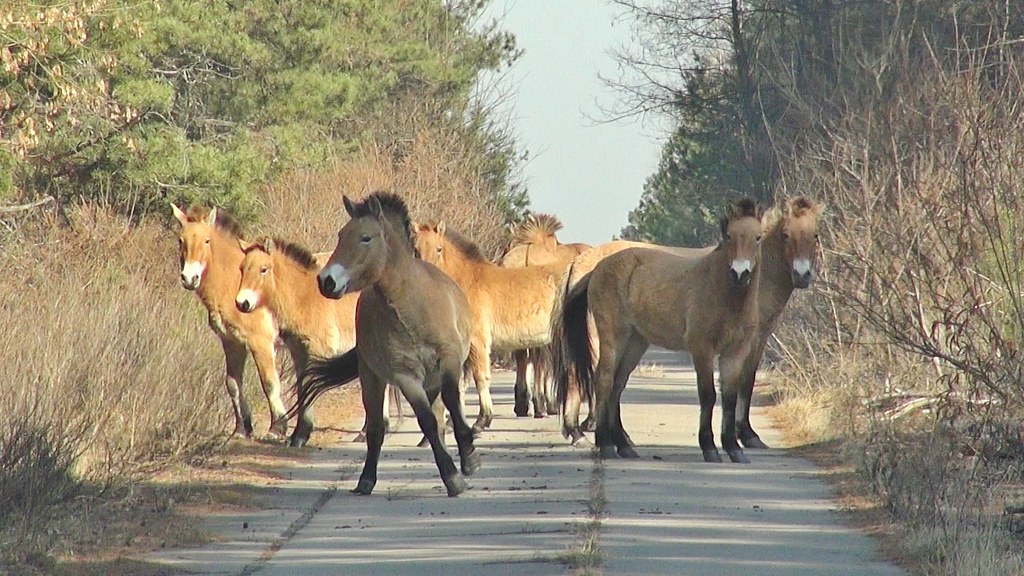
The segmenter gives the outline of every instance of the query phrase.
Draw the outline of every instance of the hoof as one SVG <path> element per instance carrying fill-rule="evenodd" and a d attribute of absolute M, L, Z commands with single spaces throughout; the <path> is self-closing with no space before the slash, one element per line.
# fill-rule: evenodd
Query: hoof
<path fill-rule="evenodd" d="M 363 479 L 361 478 L 355 488 L 350 491 L 355 494 L 364 495 L 370 495 L 374 489 L 375 483 L 374 481 Z"/>
<path fill-rule="evenodd" d="M 614 446 L 603 446 L 599 447 L 598 454 L 600 459 L 613 459 L 618 457 L 618 452 Z"/>
<path fill-rule="evenodd" d="M 480 457 L 475 450 L 469 454 L 464 458 L 461 459 L 461 469 L 464 476 L 471 476 L 478 471 L 481 465 Z"/>
<path fill-rule="evenodd" d="M 589 416 L 580 424 L 580 429 L 586 432 L 594 432 L 596 429 L 596 421 Z"/>
<path fill-rule="evenodd" d="M 749 458 L 745 455 L 742 449 L 737 448 L 735 449 L 727 450 L 730 460 L 734 463 L 740 463 L 749 464 L 750 462 Z"/>
<path fill-rule="evenodd" d="M 366 437 L 365 433 L 361 432 L 353 439 L 353 442 L 366 442 L 367 437 Z"/>
<path fill-rule="evenodd" d="M 534 413 L 534 418 L 538 419 L 542 419 L 546 417 L 548 415 L 542 410 L 535 410 Z"/>
<path fill-rule="evenodd" d="M 308 438 L 304 437 L 294 436 L 289 440 L 289 446 L 293 448 L 300 448 L 306 445 Z"/>
<path fill-rule="evenodd" d="M 270 427 L 269 432 L 274 435 L 281 437 L 287 437 L 288 424 L 287 420 L 282 417 L 275 424 Z"/>
<path fill-rule="evenodd" d="M 462 475 L 457 472 L 448 479 L 444 481 L 447 491 L 447 495 L 450 497 L 455 497 L 466 491 L 468 487 Z"/>
<path fill-rule="evenodd" d="M 580 434 L 579 438 L 574 440 L 571 445 L 575 448 L 590 449 L 594 448 L 594 444 L 586 437 Z"/>
<path fill-rule="evenodd" d="M 635 459 L 640 457 L 638 453 L 630 446 L 626 445 L 618 448 L 617 451 L 618 455 L 622 458 Z"/>
<path fill-rule="evenodd" d="M 762 441 L 756 434 L 748 438 L 741 438 L 740 441 L 745 448 L 752 449 L 767 449 L 770 447 Z"/>
<path fill-rule="evenodd" d="M 722 461 L 721 455 L 717 449 L 703 450 L 703 458 L 705 462 L 710 463 L 721 463 Z"/>
<path fill-rule="evenodd" d="M 428 447 L 430 444 L 428 438 L 424 435 L 418 443 L 417 442 L 417 447 L 420 448 Z"/>
<path fill-rule="evenodd" d="M 525 417 L 529 415 L 529 405 L 522 405 L 522 406 L 517 403 L 514 408 L 514 412 L 517 417 Z"/>
<path fill-rule="evenodd" d="M 557 406 L 553 406 L 549 405 L 547 408 L 547 414 L 553 416 L 557 416 L 559 413 L 559 409 Z"/>

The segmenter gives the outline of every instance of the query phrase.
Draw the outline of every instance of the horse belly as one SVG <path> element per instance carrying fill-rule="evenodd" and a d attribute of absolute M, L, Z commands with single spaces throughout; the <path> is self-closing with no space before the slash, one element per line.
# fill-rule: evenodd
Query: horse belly
<path fill-rule="evenodd" d="M 519 321 L 498 322 L 494 323 L 491 333 L 492 339 L 492 348 L 500 350 L 515 350 L 543 346 L 550 343 L 549 323 L 546 317 L 539 315 L 533 315 Z"/>

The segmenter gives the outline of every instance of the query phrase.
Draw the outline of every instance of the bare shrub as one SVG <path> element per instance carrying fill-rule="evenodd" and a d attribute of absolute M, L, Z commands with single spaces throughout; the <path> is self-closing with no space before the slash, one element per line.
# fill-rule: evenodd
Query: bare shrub
<path fill-rule="evenodd" d="M 370 139 L 352 154 L 337 160 L 328 168 L 295 170 L 284 175 L 265 190 L 263 197 L 265 208 L 261 225 L 265 231 L 304 242 L 315 250 L 330 250 L 334 247 L 337 231 L 347 219 L 342 203 L 342 195 L 358 198 L 380 189 L 393 191 L 405 197 L 413 219 L 445 221 L 449 226 L 477 242 L 486 255 L 496 255 L 507 241 L 500 211 L 487 178 L 488 168 L 474 143 L 464 131 L 444 127 L 443 123 L 421 118 L 416 108 L 390 121 L 399 127 Z"/>
<path fill-rule="evenodd" d="M 1013 45 L 994 42 L 976 50 L 967 46 L 917 61 L 896 36 L 887 54 L 851 56 L 846 65 L 859 68 L 862 79 L 893 78 L 895 82 L 854 84 L 833 106 L 845 110 L 822 127 L 823 137 L 809 142 L 785 167 L 787 187 L 817 191 L 828 206 L 829 221 L 823 234 L 821 282 L 809 297 L 795 299 L 773 347 L 783 358 L 784 396 L 826 398 L 816 409 L 829 413 L 831 431 L 848 439 L 856 465 L 893 518 L 930 544 L 924 562 L 947 574 L 1016 573 L 1022 560 L 1000 537 L 979 548 L 983 535 L 998 532 L 999 487 L 1019 481 L 1013 472 L 1024 453 L 1019 415 L 1024 408 L 1024 202 L 1019 183 L 1024 182 L 1024 64 Z M 971 559 L 987 558 L 982 568 L 969 568 Z"/>

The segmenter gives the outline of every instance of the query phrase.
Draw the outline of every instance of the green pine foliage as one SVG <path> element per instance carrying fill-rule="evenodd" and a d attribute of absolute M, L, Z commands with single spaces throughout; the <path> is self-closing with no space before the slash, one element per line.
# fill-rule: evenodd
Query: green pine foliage
<path fill-rule="evenodd" d="M 200 200 L 225 206 L 243 217 L 254 214 L 257 187 L 288 168 L 315 166 L 353 148 L 373 132 L 374 121 L 395 104 L 416 97 L 441 103 L 433 109 L 457 116 L 468 108 L 477 72 L 510 64 L 516 54 L 513 38 L 493 27 L 475 26 L 484 3 L 475 0 L 440 2 L 434 0 L 254 1 L 196 0 L 54 0 L 37 3 L 10 3 L 0 11 L 0 198 L 55 196 L 62 202 L 99 199 L 130 214 L 170 200 L 186 202 Z M 498 177 L 492 192 L 501 199 L 513 185 Z M 497 162 L 514 162 L 516 153 L 498 147 Z M 510 172 L 500 165 L 497 174 Z"/>

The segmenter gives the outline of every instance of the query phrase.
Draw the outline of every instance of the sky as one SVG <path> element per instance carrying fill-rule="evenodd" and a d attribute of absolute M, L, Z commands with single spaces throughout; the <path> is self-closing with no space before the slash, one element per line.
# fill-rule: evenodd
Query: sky
<path fill-rule="evenodd" d="M 619 78 L 618 66 L 611 52 L 631 43 L 630 22 L 621 17 L 621 9 L 604 0 L 493 0 L 484 16 L 489 20 L 500 19 L 500 28 L 513 33 L 524 55 L 500 77 L 483 78 L 497 87 L 505 97 L 505 105 L 521 147 L 528 151 L 530 159 L 522 168 L 533 211 L 554 214 L 565 224 L 558 236 L 562 243 L 583 242 L 596 245 L 610 240 L 627 224 L 628 212 L 637 206 L 645 179 L 656 169 L 660 154 L 662 134 L 654 121 L 636 119 L 607 122 L 608 115 L 601 110 L 612 106 L 620 95 L 603 83 L 599 76 Z"/>

